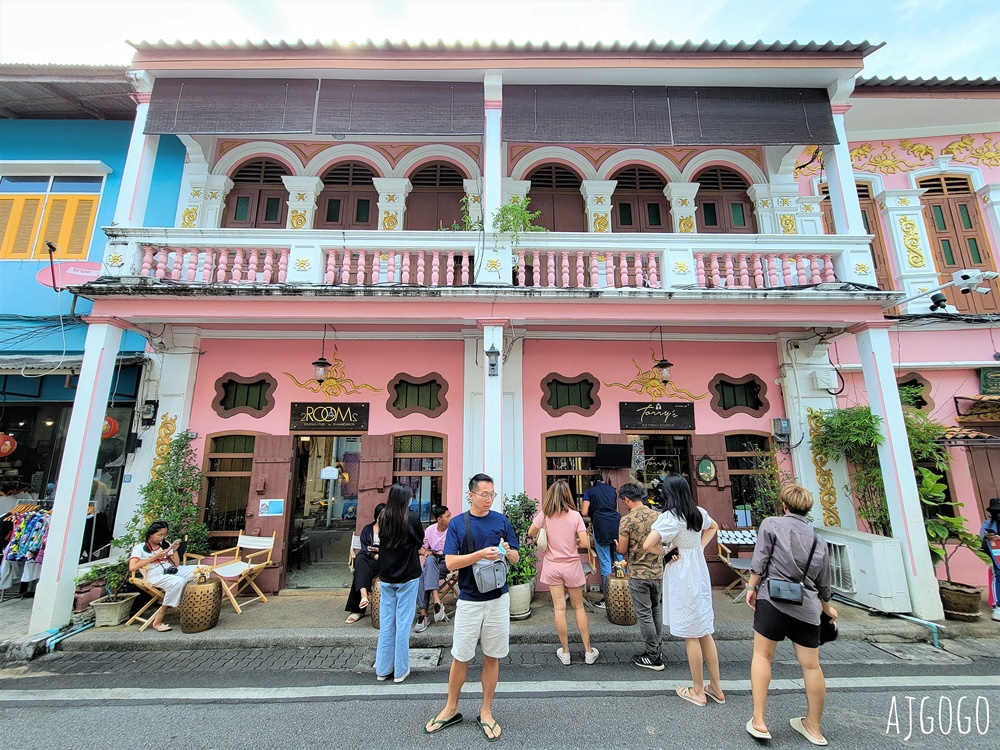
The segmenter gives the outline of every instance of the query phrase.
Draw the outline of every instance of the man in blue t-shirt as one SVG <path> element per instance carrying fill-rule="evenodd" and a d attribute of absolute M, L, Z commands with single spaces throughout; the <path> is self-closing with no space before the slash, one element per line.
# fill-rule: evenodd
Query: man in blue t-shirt
<path fill-rule="evenodd" d="M 511 564 L 519 561 L 519 543 L 513 528 L 505 515 L 490 510 L 496 497 L 492 477 L 479 473 L 469 481 L 470 510 L 453 518 L 449 525 L 444 547 L 445 563 L 449 570 L 458 571 L 459 598 L 454 619 L 453 659 L 449 675 L 447 704 L 435 718 L 425 725 L 425 732 L 432 734 L 462 721 L 462 714 L 457 711 L 460 692 L 467 678 L 468 664 L 475 656 L 477 643 L 481 643 L 483 654 L 482 681 L 483 697 L 478 722 L 486 738 L 491 741 L 500 737 L 501 729 L 493 718 L 491 708 L 499 674 L 499 659 L 507 656 L 509 649 L 509 597 L 507 585 L 484 593 L 478 589 L 472 569 L 473 565 L 482 560 L 494 561 L 503 556 Z M 472 539 L 467 541 L 466 522 L 471 529 Z"/>

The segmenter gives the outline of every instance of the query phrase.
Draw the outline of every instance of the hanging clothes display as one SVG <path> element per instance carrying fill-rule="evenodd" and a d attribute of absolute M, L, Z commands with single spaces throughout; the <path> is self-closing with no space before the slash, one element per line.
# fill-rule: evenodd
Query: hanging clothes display
<path fill-rule="evenodd" d="M 51 518 L 50 512 L 42 510 L 30 510 L 18 512 L 16 507 L 11 515 L 5 520 L 5 527 L 11 529 L 9 538 L 6 542 L 0 562 L 0 590 L 8 588 L 16 582 L 24 583 L 39 580 Z"/>

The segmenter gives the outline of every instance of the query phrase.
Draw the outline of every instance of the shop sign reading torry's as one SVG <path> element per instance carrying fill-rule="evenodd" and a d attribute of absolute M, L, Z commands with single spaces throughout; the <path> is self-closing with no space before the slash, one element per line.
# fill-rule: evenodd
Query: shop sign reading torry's
<path fill-rule="evenodd" d="M 620 412 L 620 426 L 622 430 L 656 430 L 689 431 L 695 430 L 694 404 L 687 402 L 621 402 L 619 406 Z"/>
<path fill-rule="evenodd" d="M 369 415 L 369 403 L 321 403 L 292 402 L 289 431 L 364 431 L 368 429 Z"/>

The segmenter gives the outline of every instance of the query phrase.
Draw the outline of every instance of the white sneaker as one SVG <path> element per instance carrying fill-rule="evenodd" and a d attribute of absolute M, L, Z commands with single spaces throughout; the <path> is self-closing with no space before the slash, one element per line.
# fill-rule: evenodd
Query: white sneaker
<path fill-rule="evenodd" d="M 571 664 L 571 655 L 560 647 L 556 652 L 557 656 L 563 665 L 567 666 Z"/>
<path fill-rule="evenodd" d="M 1000 621 L 1000 607 L 994 607 L 991 619 L 995 621 Z"/>
<path fill-rule="evenodd" d="M 435 612 L 434 613 L 434 621 L 437 622 L 448 621 L 448 616 L 445 611 L 443 604 L 439 603 L 434 605 Z"/>
<path fill-rule="evenodd" d="M 585 660 L 586 664 L 591 665 L 595 663 L 599 656 L 600 651 L 596 648 L 592 647 L 590 651 L 586 652 L 585 656 Z"/>

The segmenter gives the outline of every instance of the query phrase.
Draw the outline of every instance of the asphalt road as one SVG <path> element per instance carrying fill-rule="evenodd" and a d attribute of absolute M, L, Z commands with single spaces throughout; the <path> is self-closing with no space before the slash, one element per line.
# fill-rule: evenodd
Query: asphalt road
<path fill-rule="evenodd" d="M 268 748 L 484 748 L 487 742 L 474 722 L 479 703 L 475 666 L 461 708 L 467 720 L 438 737 L 425 735 L 421 727 L 443 704 L 449 655 L 421 653 L 425 666 L 400 685 L 377 683 L 369 670 L 372 654 L 364 649 L 264 649 L 245 652 L 77 653 L 58 654 L 0 672 L 0 725 L 5 736 L 3 746 L 26 750 L 60 748 Z M 673 695 L 673 687 L 690 679 L 681 653 L 668 644 L 668 669 L 658 674 L 627 665 L 632 648 L 623 644 L 607 648 L 597 665 L 560 666 L 548 646 L 518 646 L 503 666 L 494 712 L 505 732 L 499 748 L 760 748 L 743 728 L 750 715 L 748 644 L 733 645 L 724 655 L 722 669 L 729 696 L 726 705 L 692 706 Z M 849 641 L 826 661 L 829 692 L 823 728 L 833 748 L 977 748 L 994 746 L 1000 727 L 1000 662 L 982 655 L 999 653 L 988 642 L 968 643 L 942 653 L 922 644 L 874 645 Z M 789 727 L 788 719 L 804 714 L 805 703 L 798 672 L 787 651 L 779 651 L 767 716 L 775 749 L 812 747 Z"/>

